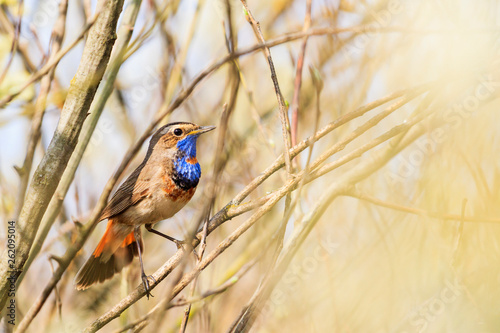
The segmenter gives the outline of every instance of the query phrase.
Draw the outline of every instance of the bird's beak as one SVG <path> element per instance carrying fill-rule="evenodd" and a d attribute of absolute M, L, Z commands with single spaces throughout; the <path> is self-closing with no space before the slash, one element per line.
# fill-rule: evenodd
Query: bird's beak
<path fill-rule="evenodd" d="M 201 126 L 201 127 L 197 129 L 190 132 L 189 133 L 188 135 L 199 135 L 210 131 L 215 129 L 217 127 L 215 126 Z"/>

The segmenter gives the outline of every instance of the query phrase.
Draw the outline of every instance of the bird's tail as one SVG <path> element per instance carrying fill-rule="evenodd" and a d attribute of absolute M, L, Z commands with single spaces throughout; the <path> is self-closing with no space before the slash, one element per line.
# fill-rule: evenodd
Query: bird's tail
<path fill-rule="evenodd" d="M 95 250 L 76 275 L 75 280 L 75 286 L 77 290 L 83 290 L 98 282 L 102 282 L 110 278 L 116 273 L 120 272 L 122 268 L 131 263 L 134 257 L 139 255 L 136 240 L 134 234 L 133 227 L 116 223 L 111 219 L 109 219 L 105 232 Z M 143 246 L 142 239 L 138 239 L 142 252 Z"/>

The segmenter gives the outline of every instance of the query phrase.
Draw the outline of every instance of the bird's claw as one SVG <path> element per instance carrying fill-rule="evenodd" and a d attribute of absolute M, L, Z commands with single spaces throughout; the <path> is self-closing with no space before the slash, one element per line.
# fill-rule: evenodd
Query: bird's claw
<path fill-rule="evenodd" d="M 185 241 L 181 240 L 175 240 L 174 243 L 176 244 L 177 248 L 178 249 L 182 249 L 184 244 L 185 244 Z"/>
<path fill-rule="evenodd" d="M 147 276 L 146 274 L 142 273 L 141 277 L 148 301 L 150 296 L 153 297 L 154 297 L 151 293 L 151 287 L 150 289 L 149 279 L 150 279 L 154 282 L 152 283 L 156 283 L 156 281 L 152 275 Z"/>

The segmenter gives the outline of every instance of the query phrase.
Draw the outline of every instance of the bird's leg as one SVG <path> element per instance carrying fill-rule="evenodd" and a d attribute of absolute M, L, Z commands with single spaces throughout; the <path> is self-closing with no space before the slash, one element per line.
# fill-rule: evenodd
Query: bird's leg
<path fill-rule="evenodd" d="M 153 228 L 152 224 L 146 224 L 145 226 L 146 230 L 153 233 L 163 237 L 175 243 L 178 249 L 181 249 L 183 244 L 186 242 L 179 240 L 178 240 L 172 237 L 162 233 L 154 229 Z"/>
<path fill-rule="evenodd" d="M 149 280 L 147 279 L 151 278 L 155 283 L 156 281 L 152 276 L 148 276 L 145 274 L 140 243 L 141 236 L 140 231 L 140 226 L 139 226 L 134 229 L 134 236 L 138 250 L 139 259 L 140 263 L 141 271 L 141 279 L 146 292 L 146 295 L 149 301 L 149 296 L 154 297 L 150 292 L 151 288 L 150 289 Z"/>

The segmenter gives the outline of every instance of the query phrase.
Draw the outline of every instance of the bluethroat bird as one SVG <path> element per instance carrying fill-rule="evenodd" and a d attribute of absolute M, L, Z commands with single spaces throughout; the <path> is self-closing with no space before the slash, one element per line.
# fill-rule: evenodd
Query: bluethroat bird
<path fill-rule="evenodd" d="M 171 240 L 179 247 L 183 243 L 152 228 L 155 223 L 173 216 L 189 202 L 196 190 L 201 174 L 201 169 L 196 157 L 196 145 L 199 135 L 214 130 L 214 126 L 199 126 L 195 124 L 186 122 L 177 122 L 168 124 L 162 127 L 152 136 L 147 153 L 143 161 L 117 190 L 101 214 L 99 221 L 108 219 L 108 223 L 104 234 L 93 253 L 76 275 L 75 280 L 76 289 L 81 290 L 85 289 L 97 282 L 103 282 L 122 270 L 124 266 L 130 264 L 135 256 L 139 257 L 141 269 L 141 280 L 149 298 L 150 288 L 148 277 L 144 272 L 142 254 L 144 248 L 141 233 L 141 226 L 145 225 L 146 230 Z"/>

